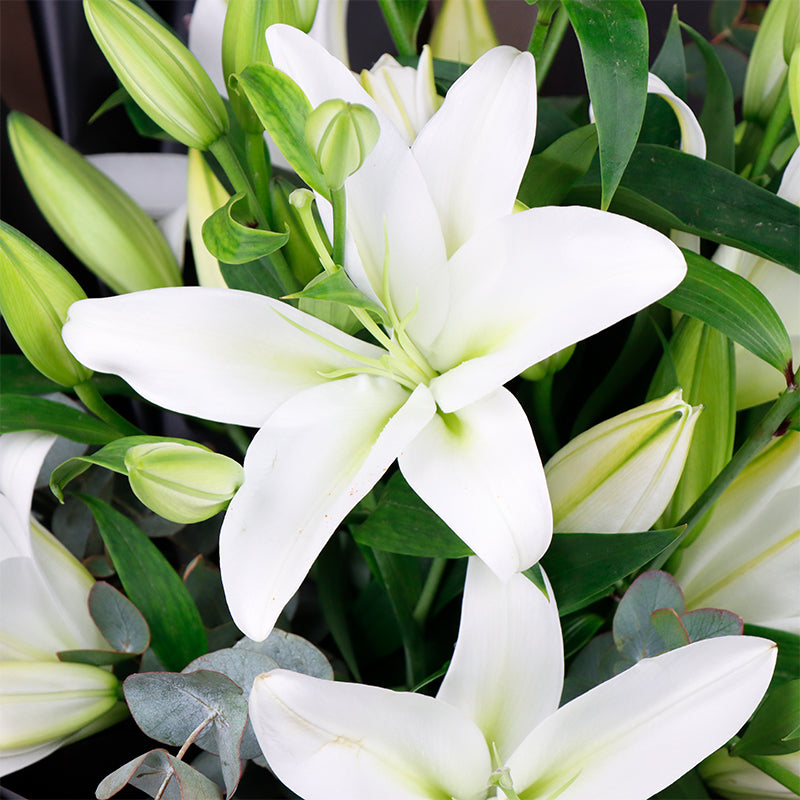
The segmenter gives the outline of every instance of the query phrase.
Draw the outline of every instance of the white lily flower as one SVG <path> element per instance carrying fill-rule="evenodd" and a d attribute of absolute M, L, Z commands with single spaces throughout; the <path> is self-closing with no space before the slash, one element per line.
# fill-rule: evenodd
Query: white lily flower
<path fill-rule="evenodd" d="M 796 578 L 800 570 L 800 527 L 797 513 L 800 506 L 800 432 L 790 431 L 762 451 L 727 488 L 712 509 L 698 538 L 680 552 L 680 562 L 673 574 L 683 590 L 688 608 L 712 607 L 725 608 L 741 616 L 746 622 L 800 634 L 800 587 Z"/>
<path fill-rule="evenodd" d="M 307 800 L 336 798 L 398 800 L 477 800 L 505 796 L 531 800 L 557 797 L 561 800 L 643 800 L 671 783 L 735 734 L 757 705 L 770 680 L 777 650 L 771 641 L 735 636 L 704 640 L 642 662 L 558 709 L 563 680 L 563 654 L 557 608 L 524 575 L 517 575 L 504 585 L 474 557 L 468 567 L 459 635 L 451 664 L 436 698 L 364 685 L 320 680 L 279 669 L 257 677 L 250 698 L 250 719 L 271 770 L 292 790 Z"/>
<path fill-rule="evenodd" d="M 108 649 L 108 645 L 92 621 L 87 604 L 93 579 L 83 566 L 48 532 L 30 516 L 32 494 L 37 475 L 55 436 L 33 432 L 0 435 L 0 687 L 0 775 L 15 771 L 48 755 L 116 706 L 118 681 L 109 671 L 97 667 L 59 662 L 56 652 L 72 649 Z"/>
<path fill-rule="evenodd" d="M 334 96 L 369 106 L 381 122 L 381 136 L 361 169 L 345 181 L 350 235 L 344 265 L 355 284 L 383 306 L 392 330 L 373 329 L 379 346 L 368 344 L 279 301 L 248 293 L 207 289 L 157 290 L 73 305 L 63 334 L 69 348 L 84 364 L 121 375 L 144 396 L 162 406 L 209 419 L 260 427 L 244 461 L 245 481 L 229 507 L 220 538 L 221 566 L 228 602 L 237 625 L 252 639 L 262 640 L 339 523 L 395 460 L 414 490 L 503 580 L 535 563 L 547 548 L 551 533 L 551 512 L 543 470 L 525 412 L 503 385 L 526 368 L 658 299 L 681 280 L 686 269 L 680 251 L 666 238 L 631 220 L 588 208 L 539 208 L 512 214 L 516 193 L 531 149 L 535 127 L 535 80 L 533 58 L 506 47 L 491 51 L 466 72 L 410 147 L 348 69 L 305 35 L 287 26 L 273 26 L 267 34 L 275 63 L 299 81 L 315 107 Z"/>

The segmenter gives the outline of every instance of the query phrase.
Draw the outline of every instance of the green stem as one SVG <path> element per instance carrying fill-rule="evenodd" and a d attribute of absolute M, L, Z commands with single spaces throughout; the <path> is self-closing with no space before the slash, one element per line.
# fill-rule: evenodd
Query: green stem
<path fill-rule="evenodd" d="M 548 2 L 539 2 L 537 5 L 537 12 L 535 23 L 527 49 L 534 57 L 537 62 L 537 65 L 554 16 L 561 4 L 557 0 Z"/>
<path fill-rule="evenodd" d="M 569 25 L 569 18 L 563 6 L 558 10 L 549 35 L 546 40 L 545 45 L 540 57 L 537 61 L 537 89 L 540 89 L 544 82 Z"/>
<path fill-rule="evenodd" d="M 255 190 L 233 149 L 227 136 L 223 136 L 210 146 L 210 150 L 222 167 L 231 182 L 236 193 L 244 193 L 248 198 L 251 211 L 254 218 L 265 231 L 270 229 L 264 209 L 259 205 Z"/>
<path fill-rule="evenodd" d="M 746 755 L 741 757 L 750 764 L 771 777 L 777 782 L 784 786 L 796 795 L 800 794 L 800 777 L 785 767 L 777 763 L 772 759 L 766 756 L 756 755 Z"/>
<path fill-rule="evenodd" d="M 282 251 L 276 250 L 269 254 L 267 257 L 272 265 L 279 280 L 284 288 L 285 294 L 291 294 L 301 290 L 303 286 L 292 271 Z"/>
<path fill-rule="evenodd" d="M 141 435 L 142 431 L 128 421 L 112 408 L 108 404 L 89 380 L 75 386 L 74 390 L 77 396 L 88 409 L 99 418 L 118 430 L 125 435 Z"/>
<path fill-rule="evenodd" d="M 334 237 L 332 258 L 335 265 L 342 266 L 344 262 L 344 256 L 346 229 L 346 200 L 344 186 L 336 190 L 331 190 L 331 200 L 333 211 L 333 219 Z"/>
<path fill-rule="evenodd" d="M 267 156 L 267 150 L 263 133 L 248 133 L 245 137 L 245 145 L 248 162 L 253 180 L 255 196 L 260 208 L 265 209 L 268 220 L 272 218 L 272 214 L 269 184 L 271 177 L 271 165 Z"/>
<path fill-rule="evenodd" d="M 779 139 L 783 127 L 791 112 L 788 81 L 785 77 L 780 95 L 767 125 L 764 135 L 751 175 L 751 180 L 763 175 Z"/>
<path fill-rule="evenodd" d="M 245 455 L 250 443 L 250 439 L 242 427 L 238 426 L 239 425 L 227 424 L 225 429 L 230 439 L 234 445 L 242 455 Z"/>
<path fill-rule="evenodd" d="M 799 371 L 792 378 L 789 386 L 767 412 L 719 474 L 676 524 L 687 526 L 678 539 L 656 558 L 649 568 L 660 569 L 680 544 L 711 508 L 723 492 L 745 467 L 770 441 L 775 435 L 779 435 L 786 420 L 800 405 Z"/>
<path fill-rule="evenodd" d="M 420 625 L 424 624 L 436 595 L 445 569 L 447 564 L 447 558 L 439 557 L 432 560 L 425 583 L 413 613 L 414 620 Z"/>
<path fill-rule="evenodd" d="M 554 376 L 548 375 L 541 379 L 532 382 L 531 387 L 534 417 L 536 423 L 535 430 L 543 446 L 551 455 L 559 450 L 561 445 L 555 424 L 552 407 L 552 391 Z"/>

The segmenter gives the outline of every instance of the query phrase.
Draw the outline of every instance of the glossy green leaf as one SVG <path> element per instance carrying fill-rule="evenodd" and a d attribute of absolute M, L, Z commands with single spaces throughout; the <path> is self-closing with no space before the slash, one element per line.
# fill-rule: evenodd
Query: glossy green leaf
<path fill-rule="evenodd" d="M 109 584 L 101 581 L 95 583 L 90 591 L 88 600 L 90 615 L 103 636 L 116 651 L 124 653 L 141 654 L 150 644 L 150 635 L 146 621 L 134 604 L 125 596 Z"/>
<path fill-rule="evenodd" d="M 251 65 L 235 78 L 236 86 L 244 92 L 264 127 L 297 173 L 309 186 L 324 196 L 329 196 L 327 186 L 316 162 L 305 140 L 305 123 L 312 110 L 311 104 L 294 81 L 275 67 L 262 63 Z"/>
<path fill-rule="evenodd" d="M 60 661 L 74 663 L 81 663 L 96 666 L 113 666 L 138 656 L 140 654 L 114 650 L 99 650 L 77 649 L 73 650 L 58 651 L 56 654 Z"/>
<path fill-rule="evenodd" d="M 354 285 L 344 269 L 338 267 L 333 273 L 324 272 L 315 277 L 302 291 L 287 296 L 283 299 L 298 299 L 303 298 L 338 303 L 357 308 L 366 309 L 382 322 L 389 323 L 384 310 L 377 305 Z"/>
<path fill-rule="evenodd" d="M 564 644 L 564 654 L 565 660 L 586 646 L 586 645 L 605 623 L 605 619 L 601 616 L 593 613 L 577 612 L 561 619 L 561 625 Z"/>
<path fill-rule="evenodd" d="M 646 103 L 648 62 L 648 36 L 646 16 L 640 0 L 616 0 L 611 6 L 603 0 L 562 0 L 579 41 L 589 93 L 596 119 L 602 181 L 601 208 L 608 208 L 636 143 L 641 126 Z"/>
<path fill-rule="evenodd" d="M 800 739 L 797 735 L 797 711 L 800 706 L 800 680 L 793 680 L 770 689 L 755 713 L 743 736 L 731 749 L 731 754 L 739 757 L 758 755 L 778 755 L 794 752 L 800 749 Z"/>
<path fill-rule="evenodd" d="M 598 146 L 595 126 L 591 124 L 580 128 L 564 135 L 542 152 L 531 157 L 522 180 L 518 195 L 518 199 L 529 207 L 556 205 L 563 199 L 575 183 L 588 170 Z"/>
<path fill-rule="evenodd" d="M 653 800 L 707 800 L 709 795 L 702 780 L 696 770 L 692 770 L 653 797 Z"/>
<path fill-rule="evenodd" d="M 2 354 L 0 358 L 0 392 L 8 394 L 41 395 L 60 391 L 64 388 L 43 375 L 22 355 Z M 95 374 L 92 378 L 92 383 L 102 395 L 133 394 L 133 390 L 121 379 L 116 376 Z"/>
<path fill-rule="evenodd" d="M 127 595 L 143 615 L 149 626 L 151 635 L 151 646 L 155 654 L 167 669 L 180 670 L 191 660 L 207 651 L 206 635 L 199 612 L 181 579 L 152 541 L 129 519 L 100 499 L 86 495 L 79 495 L 80 499 L 88 505 L 93 514 L 104 543 Z"/>
<path fill-rule="evenodd" d="M 391 35 L 399 53 L 403 56 L 414 56 L 417 52 L 416 42 L 418 30 L 428 4 L 428 0 L 378 0 Z"/>
<path fill-rule="evenodd" d="M 686 65 L 677 6 L 673 6 L 670 22 L 661 49 L 650 67 L 650 71 L 665 81 L 676 95 L 685 100 L 686 96 Z M 738 4 L 739 0 L 735 0 Z"/>
<path fill-rule="evenodd" d="M 289 235 L 288 227 L 284 232 L 277 232 L 254 227 L 248 217 L 249 205 L 246 195 L 238 194 L 229 199 L 227 203 L 207 218 L 202 227 L 203 241 L 210 253 L 220 261 L 230 264 L 245 264 L 267 255 L 279 249 L 288 241 Z"/>
<path fill-rule="evenodd" d="M 583 607 L 591 599 L 648 562 L 675 541 L 682 532 L 682 527 L 669 530 L 613 534 L 572 533 L 554 535 L 551 545 L 541 562 L 551 582 L 562 616 Z"/>
<path fill-rule="evenodd" d="M 220 270 L 227 286 L 232 289 L 252 292 L 275 298 L 281 297 L 285 292 L 284 286 L 277 280 L 268 256 L 264 258 L 242 265 L 220 263 Z"/>
<path fill-rule="evenodd" d="M 122 433 L 106 423 L 79 410 L 58 402 L 28 395 L 4 394 L 0 396 L 0 433 L 30 430 L 38 430 L 54 433 L 77 442 L 88 444 L 104 444 L 120 437 Z"/>
<path fill-rule="evenodd" d="M 758 636 L 774 641 L 778 646 L 778 657 L 773 678 L 773 684 L 781 683 L 800 678 L 800 635 L 770 628 L 747 624 L 744 628 L 744 635 Z"/>
<path fill-rule="evenodd" d="M 663 305 L 696 318 L 717 329 L 783 373 L 792 358 L 791 342 L 782 320 L 764 295 L 749 281 L 689 250 L 683 249 L 689 271 L 680 286 L 660 300 Z"/>

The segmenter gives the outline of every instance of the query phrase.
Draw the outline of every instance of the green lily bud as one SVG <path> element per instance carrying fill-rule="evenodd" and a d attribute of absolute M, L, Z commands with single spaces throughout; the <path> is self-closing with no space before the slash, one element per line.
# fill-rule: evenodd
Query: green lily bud
<path fill-rule="evenodd" d="M 152 119 L 174 138 L 190 147 L 206 150 L 228 131 L 229 123 L 225 106 L 213 83 L 192 54 L 181 42 L 148 14 L 127 0 L 84 0 L 84 11 L 93 35 L 115 73 L 130 95 Z"/>
<path fill-rule="evenodd" d="M 521 373 L 521 377 L 534 382 L 553 375 L 562 369 L 569 361 L 575 349 L 574 344 L 563 349 L 546 359 L 530 367 Z"/>
<path fill-rule="evenodd" d="M 579 435 L 552 457 L 545 467 L 554 516 L 554 530 L 558 532 L 590 532 L 609 533 L 643 531 L 649 529 L 661 513 L 671 497 L 682 471 L 700 408 L 694 408 L 683 401 L 680 389 L 664 397 L 633 409 L 606 421 Z"/>
<path fill-rule="evenodd" d="M 373 112 L 363 105 L 349 103 L 339 99 L 333 99 L 324 102 L 311 113 L 306 121 L 305 134 L 306 142 L 314 155 L 329 187 L 335 191 L 341 188 L 348 177 L 357 171 L 376 144 L 380 135 L 380 126 Z"/>
<path fill-rule="evenodd" d="M 211 254 L 205 244 L 202 235 L 202 225 L 216 211 L 228 202 L 229 196 L 226 190 L 207 163 L 201 152 L 195 149 L 190 149 L 188 155 L 187 188 L 188 222 L 193 255 L 198 282 L 202 286 L 227 288 L 216 257 Z"/>
<path fill-rule="evenodd" d="M 430 43 L 435 58 L 470 64 L 476 61 L 483 54 L 499 43 L 490 18 L 485 0 L 445 0 L 441 10 L 435 20 L 431 34 Z"/>
<path fill-rule="evenodd" d="M 168 244 L 153 221 L 122 189 L 76 151 L 32 118 L 18 112 L 12 112 L 8 119 L 9 138 L 17 163 L 30 192 L 42 213 L 59 236 L 78 258 L 115 292 L 121 293 L 181 284 L 180 271 Z"/>
<path fill-rule="evenodd" d="M 797 796 L 794 792 L 742 758 L 732 756 L 723 748 L 714 753 L 698 765 L 698 770 L 704 781 L 719 796 L 733 800 L 791 800 Z M 800 777 L 800 752 L 778 755 L 771 755 L 767 758 L 780 767 L 788 770 L 795 776 Z"/>
<path fill-rule="evenodd" d="M 75 359 L 66 347 L 61 336 L 61 330 L 71 303 L 87 298 L 80 286 L 62 266 L 45 251 L 17 230 L 0 220 L 0 310 L 20 348 L 34 367 L 47 377 L 63 386 L 75 386 L 90 379 L 92 372 Z"/>
<path fill-rule="evenodd" d="M 200 446 L 192 446 L 171 441 L 133 446 L 126 452 L 125 463 L 132 491 L 147 507 L 169 520 L 185 524 L 202 521 L 225 509 L 243 481 L 243 469 L 236 461 Z"/>

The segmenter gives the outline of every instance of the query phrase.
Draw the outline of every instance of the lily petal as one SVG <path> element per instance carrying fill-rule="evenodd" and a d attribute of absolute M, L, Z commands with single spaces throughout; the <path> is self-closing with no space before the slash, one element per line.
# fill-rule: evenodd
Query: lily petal
<path fill-rule="evenodd" d="M 227 93 L 222 67 L 222 39 L 225 17 L 227 10 L 227 0 L 195 0 L 190 20 L 188 40 L 188 47 L 208 74 L 220 94 L 226 97 Z"/>
<path fill-rule="evenodd" d="M 399 457 L 400 468 L 409 483 L 419 495 L 489 567 L 502 580 L 508 580 L 513 574 L 529 567 L 543 555 L 550 541 L 552 530 L 552 515 L 543 469 L 527 417 L 516 399 L 507 390 L 501 389 L 455 414 L 435 417 Z"/>
<path fill-rule="evenodd" d="M 320 373 L 360 364 L 355 358 L 341 353 L 305 332 L 306 331 L 360 356 L 378 358 L 385 352 L 348 335 L 329 325 L 282 302 L 249 292 L 200 287 L 187 287 L 139 292 L 123 296 L 84 301 L 72 305 L 63 332 L 64 341 L 76 357 L 94 369 L 120 375 L 143 396 L 165 408 L 213 420 L 259 427 L 279 405 L 299 391 L 327 381 Z"/>
<path fill-rule="evenodd" d="M 681 151 L 705 159 L 706 155 L 706 142 L 702 128 L 690 107 L 670 89 L 668 85 L 660 78 L 652 73 L 648 73 L 648 93 L 656 94 L 662 97 L 674 111 L 681 130 Z"/>
<path fill-rule="evenodd" d="M 479 729 L 454 708 L 425 695 L 397 692 L 372 686 L 323 680 L 283 670 L 274 670 L 255 679 L 250 699 L 250 716 L 259 743 L 273 772 L 292 790 L 307 800 L 329 800 L 333 797 L 354 800 L 429 800 L 456 797 L 460 800 L 479 800 L 484 797 L 491 764 L 487 745 Z"/>
<path fill-rule="evenodd" d="M 479 59 L 450 89 L 441 107 L 416 138 L 412 150 L 423 171 L 441 219 L 449 254 L 453 253 L 480 227 L 512 212 L 518 189 L 532 149 L 536 126 L 536 95 L 535 64 L 532 56 L 507 46 L 493 49 Z M 474 168 L 481 164 L 491 164 L 491 170 Z"/>
<path fill-rule="evenodd" d="M 529 734 L 508 762 L 514 785 L 521 799 L 557 796 L 561 800 L 595 800 L 599 797 L 613 797 L 617 800 L 643 800 L 669 785 L 734 735 L 754 710 L 766 690 L 774 668 L 777 647 L 766 639 L 732 636 L 701 641 L 641 662 L 562 707 Z"/>
<path fill-rule="evenodd" d="M 534 727 L 556 710 L 562 690 L 564 667 L 562 640 L 558 612 L 549 582 L 547 584 L 550 600 L 524 575 L 516 575 L 503 584 L 478 558 L 469 559 L 458 638 L 450 666 L 436 698 L 458 708 L 473 720 L 483 732 L 487 741 L 495 744 L 501 763 L 505 761 Z"/>
<path fill-rule="evenodd" d="M 252 639 L 261 641 L 268 635 L 283 607 L 297 590 L 320 551 L 346 514 L 364 497 L 404 447 L 430 419 L 436 409 L 426 387 L 420 386 L 412 394 L 386 378 L 361 375 L 312 388 L 285 403 L 272 415 L 250 445 L 244 464 L 245 480 L 228 509 L 220 536 L 220 563 L 227 602 L 237 626 Z"/>
<path fill-rule="evenodd" d="M 349 0 L 319 0 L 313 24 L 309 32 L 310 36 L 321 44 L 335 57 L 348 67 L 349 63 L 347 36 L 347 16 Z"/>
<path fill-rule="evenodd" d="M 565 347 L 594 334 L 662 297 L 682 280 L 687 269 L 681 251 L 664 236 L 636 222 L 617 215 L 583 207 L 538 207 L 501 219 L 479 232 L 450 259 L 451 282 L 449 315 L 442 332 L 426 354 L 433 367 L 444 373 L 429 384 L 441 410 L 454 411 L 489 393 L 529 367 Z"/>

